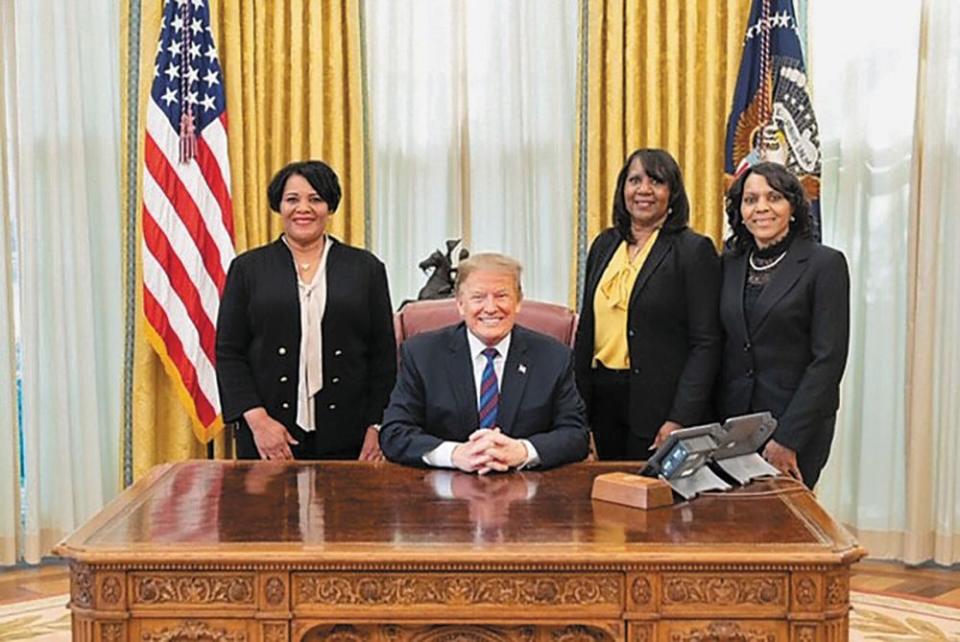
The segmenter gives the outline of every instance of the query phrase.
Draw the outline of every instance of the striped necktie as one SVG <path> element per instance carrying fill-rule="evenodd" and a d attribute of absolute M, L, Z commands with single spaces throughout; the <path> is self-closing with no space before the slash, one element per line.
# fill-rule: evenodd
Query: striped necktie
<path fill-rule="evenodd" d="M 487 360 L 481 378 L 479 408 L 479 428 L 492 428 L 496 426 L 499 404 L 499 395 L 498 384 L 494 364 L 494 360 L 499 354 L 495 348 L 487 348 L 482 353 Z"/>

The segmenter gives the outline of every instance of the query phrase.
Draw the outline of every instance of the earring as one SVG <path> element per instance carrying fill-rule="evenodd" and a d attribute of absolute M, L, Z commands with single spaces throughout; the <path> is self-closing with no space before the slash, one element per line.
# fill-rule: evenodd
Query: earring
<path fill-rule="evenodd" d="M 791 216 L 790 218 L 790 222 L 794 222 L 796 221 L 795 216 Z"/>

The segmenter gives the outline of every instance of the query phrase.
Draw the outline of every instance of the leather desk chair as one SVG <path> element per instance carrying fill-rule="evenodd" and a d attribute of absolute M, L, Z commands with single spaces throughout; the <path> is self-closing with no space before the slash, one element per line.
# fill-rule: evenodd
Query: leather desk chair
<path fill-rule="evenodd" d="M 460 319 L 455 300 L 451 299 L 413 301 L 406 304 L 394 315 L 394 327 L 397 347 L 406 339 L 420 333 L 434 330 L 458 323 Z M 520 325 L 555 338 L 572 349 L 574 342 L 579 315 L 565 306 L 534 300 L 524 300 L 516 321 Z M 586 461 L 597 461 L 597 456 L 592 430 L 590 436 L 590 448 Z"/>
<path fill-rule="evenodd" d="M 412 301 L 403 306 L 394 316 L 394 326 L 396 339 L 398 347 L 406 338 L 422 333 L 458 323 L 460 319 L 455 300 L 451 299 Z M 578 320 L 577 314 L 565 306 L 534 300 L 523 300 L 521 308 L 517 315 L 517 324 L 553 337 L 572 349 Z"/>

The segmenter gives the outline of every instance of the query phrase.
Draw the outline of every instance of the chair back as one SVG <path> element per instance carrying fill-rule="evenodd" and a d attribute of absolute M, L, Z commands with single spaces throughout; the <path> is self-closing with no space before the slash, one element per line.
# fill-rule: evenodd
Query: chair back
<path fill-rule="evenodd" d="M 455 300 L 449 299 L 413 301 L 406 304 L 394 315 L 394 326 L 397 345 L 412 336 L 458 323 L 460 319 Z M 517 316 L 517 324 L 552 337 L 572 349 L 578 320 L 577 314 L 565 306 L 534 300 L 524 300 Z"/>

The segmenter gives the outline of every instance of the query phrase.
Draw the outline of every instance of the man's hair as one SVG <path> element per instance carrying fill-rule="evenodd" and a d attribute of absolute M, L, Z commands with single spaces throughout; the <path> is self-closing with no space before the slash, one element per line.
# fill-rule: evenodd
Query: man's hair
<path fill-rule="evenodd" d="M 491 271 L 511 274 L 514 278 L 518 297 L 522 297 L 521 275 L 522 267 L 520 263 L 514 259 L 505 255 L 497 253 L 477 253 L 458 263 L 455 285 L 455 294 L 458 295 L 463 284 L 474 271 Z"/>

